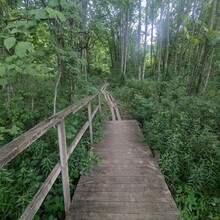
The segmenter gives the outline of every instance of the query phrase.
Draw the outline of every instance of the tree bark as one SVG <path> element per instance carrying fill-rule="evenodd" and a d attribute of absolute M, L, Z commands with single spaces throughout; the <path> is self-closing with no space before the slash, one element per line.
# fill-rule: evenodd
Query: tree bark
<path fill-rule="evenodd" d="M 151 72 L 153 75 L 153 68 L 154 70 L 153 63 L 153 39 L 154 31 L 153 33 L 154 25 L 154 0 L 152 0 L 151 5 L 151 42 L 150 57 Z"/>
<path fill-rule="evenodd" d="M 143 80 L 145 76 L 146 61 L 147 49 L 147 39 L 148 23 L 148 0 L 146 0 L 145 16 L 145 29 L 144 44 L 144 48 L 143 61 L 142 74 L 142 78 L 141 76 L 142 80 Z"/>
<path fill-rule="evenodd" d="M 162 51 L 163 48 L 162 47 L 162 24 L 163 20 L 162 22 L 163 13 L 164 9 L 162 5 L 161 8 L 160 18 L 159 33 L 159 43 L 158 54 L 159 52 L 158 57 L 158 67 L 157 72 L 158 78 L 157 76 L 157 81 L 160 82 L 161 67 Z"/>
<path fill-rule="evenodd" d="M 169 49 L 169 36 L 170 20 L 170 0 L 168 0 L 167 5 L 167 22 L 166 26 L 167 24 L 166 33 L 166 47 L 165 54 L 164 69 L 164 79 L 166 78 L 168 71 L 168 65 Z"/>
<path fill-rule="evenodd" d="M 138 17 L 138 79 L 141 80 L 141 74 L 142 76 L 141 71 L 141 0 L 139 0 L 138 9 L 139 12 Z"/>

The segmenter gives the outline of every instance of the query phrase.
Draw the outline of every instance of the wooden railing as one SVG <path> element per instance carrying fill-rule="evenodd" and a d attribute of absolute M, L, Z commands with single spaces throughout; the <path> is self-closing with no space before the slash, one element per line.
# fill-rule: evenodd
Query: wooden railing
<path fill-rule="evenodd" d="M 86 98 L 72 105 L 46 120 L 40 123 L 34 127 L 10 142 L 0 149 L 0 168 L 8 163 L 25 149 L 38 139 L 44 134 L 52 127 L 57 126 L 58 130 L 58 134 L 59 150 L 60 160 L 54 167 L 46 179 L 25 210 L 19 220 L 29 220 L 33 218 L 53 185 L 59 174 L 62 173 L 62 180 L 65 212 L 67 212 L 70 206 L 70 190 L 69 181 L 68 164 L 68 160 L 70 156 L 86 131 L 89 127 L 90 137 L 90 141 L 93 145 L 93 140 L 92 121 L 98 110 L 101 112 L 100 93 Z M 65 118 L 69 115 L 75 113 L 85 106 L 89 107 L 88 108 L 88 120 L 82 127 L 76 136 L 73 140 L 67 149 L 66 143 Z M 98 98 L 98 104 L 92 112 L 91 105 L 91 101 L 96 98 Z"/>

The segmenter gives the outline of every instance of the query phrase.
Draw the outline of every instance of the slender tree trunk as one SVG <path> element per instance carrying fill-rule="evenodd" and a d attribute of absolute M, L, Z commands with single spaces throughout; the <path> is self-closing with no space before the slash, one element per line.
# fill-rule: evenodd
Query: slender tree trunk
<path fill-rule="evenodd" d="M 141 0 L 139 0 L 138 9 L 139 13 L 138 20 L 138 79 L 141 80 L 141 74 L 142 76 L 141 71 Z"/>
<path fill-rule="evenodd" d="M 143 61 L 142 74 L 142 78 L 141 76 L 142 80 L 143 80 L 145 76 L 146 61 L 147 49 L 147 40 L 148 24 L 148 0 L 146 0 L 145 16 L 145 29 L 144 44 L 144 50 Z"/>
<path fill-rule="evenodd" d="M 129 14 L 129 9 L 128 9 L 126 14 L 125 29 L 125 39 L 124 44 L 125 42 L 124 49 L 125 49 L 124 56 L 124 63 L 123 76 L 125 77 L 126 72 L 127 68 L 127 58 L 128 44 L 128 40 L 129 38 L 128 33 L 129 35 L 128 30 Z"/>
<path fill-rule="evenodd" d="M 166 26 L 167 24 L 166 35 L 166 46 L 165 55 L 164 70 L 164 79 L 166 78 L 168 71 L 168 65 L 169 49 L 169 34 L 170 18 L 170 0 L 168 0 L 167 5 L 168 9 L 167 7 L 167 22 Z"/>
<path fill-rule="evenodd" d="M 158 68 L 157 70 L 158 74 L 157 72 L 158 78 L 158 82 L 160 82 L 161 67 L 162 51 L 162 36 L 163 38 L 162 33 L 162 21 L 163 13 L 164 9 L 162 5 L 161 8 L 160 18 L 159 33 L 159 41 L 158 56 Z"/>
<path fill-rule="evenodd" d="M 62 70 L 62 65 L 61 56 L 59 52 L 57 54 L 57 60 L 58 72 L 58 76 L 55 87 L 54 96 L 54 100 L 53 104 L 54 114 L 56 114 L 57 97 L 58 93 L 58 87 L 60 83 L 62 75 L 63 69 Z"/>
<path fill-rule="evenodd" d="M 207 72 L 206 81 L 205 79 L 204 89 L 203 90 L 205 91 L 207 87 L 209 79 L 211 72 L 213 58 L 214 54 L 214 49 L 211 54 L 211 56 L 208 68 Z"/>
<path fill-rule="evenodd" d="M 81 34 L 82 32 L 80 41 L 81 49 L 80 47 L 81 51 L 81 60 L 82 58 L 85 62 L 86 63 L 82 64 L 81 68 L 82 72 L 85 77 L 85 80 L 88 80 L 87 66 L 88 64 L 87 65 L 86 47 L 86 43 L 87 43 L 85 39 L 86 37 L 86 28 L 87 16 L 88 0 L 83 0 L 81 1 L 82 7 L 82 15 L 81 30 Z"/>
<path fill-rule="evenodd" d="M 151 42 L 150 57 L 151 72 L 153 75 L 153 68 L 154 70 L 153 63 L 153 44 L 154 28 L 154 0 L 152 0 L 151 5 Z"/>
<path fill-rule="evenodd" d="M 120 69 L 120 73 L 123 79 L 124 75 L 124 59 L 125 47 L 124 49 L 125 43 L 125 38 L 124 34 L 125 34 L 124 26 L 125 22 L 124 19 L 124 15 L 122 11 L 120 18 L 120 34 L 119 32 L 120 38 L 120 64 L 121 62 Z"/>
<path fill-rule="evenodd" d="M 60 24 L 61 23 L 56 22 L 55 27 L 56 27 L 54 32 L 56 43 L 57 51 L 56 55 L 57 59 L 57 61 L 58 77 L 55 86 L 54 94 L 53 107 L 53 111 L 55 115 L 56 113 L 57 100 L 58 90 L 59 84 L 60 84 L 63 73 L 63 70 L 62 57 L 60 53 L 60 48 L 61 50 L 64 46 L 64 42 L 62 34 L 62 28 Z"/>

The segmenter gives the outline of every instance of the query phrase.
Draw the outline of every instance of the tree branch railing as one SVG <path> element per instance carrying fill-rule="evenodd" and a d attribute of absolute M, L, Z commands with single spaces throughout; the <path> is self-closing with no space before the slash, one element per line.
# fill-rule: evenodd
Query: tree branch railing
<path fill-rule="evenodd" d="M 87 97 L 76 103 L 55 114 L 55 115 L 40 123 L 1 148 L 0 149 L 0 168 L 4 166 L 17 156 L 24 150 L 43 135 L 50 129 L 56 125 L 58 129 L 58 136 L 59 150 L 60 160 L 54 167 L 50 173 L 21 216 L 19 220 L 28 220 L 32 219 L 37 212 L 46 197 L 60 173 L 62 174 L 62 181 L 64 201 L 65 212 L 67 212 L 70 206 L 70 192 L 69 179 L 68 164 L 68 160 L 71 155 L 88 128 L 90 135 L 90 140 L 91 146 L 93 143 L 93 137 L 92 122 L 98 110 L 100 113 L 101 111 L 100 93 Z M 65 118 L 69 115 L 77 112 L 85 106 L 89 107 L 88 108 L 88 120 L 82 127 L 68 147 L 68 149 L 66 145 Z M 91 101 L 98 97 L 98 103 L 92 113 Z"/>

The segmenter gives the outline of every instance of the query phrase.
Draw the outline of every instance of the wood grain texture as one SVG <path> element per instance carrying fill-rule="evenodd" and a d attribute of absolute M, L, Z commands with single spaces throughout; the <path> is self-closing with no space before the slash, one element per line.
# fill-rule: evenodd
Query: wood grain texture
<path fill-rule="evenodd" d="M 141 132 L 137 122 L 135 121 L 112 121 L 103 123 L 104 133 L 104 138 L 99 144 L 95 145 L 95 149 L 101 158 L 101 163 L 93 169 L 91 173 L 81 176 L 77 188 L 73 197 L 71 206 L 66 218 L 68 220 L 88 220 L 160 220 L 176 220 L 181 219 L 179 212 L 161 173 L 159 167 L 152 154 L 149 148 L 140 142 Z"/>

